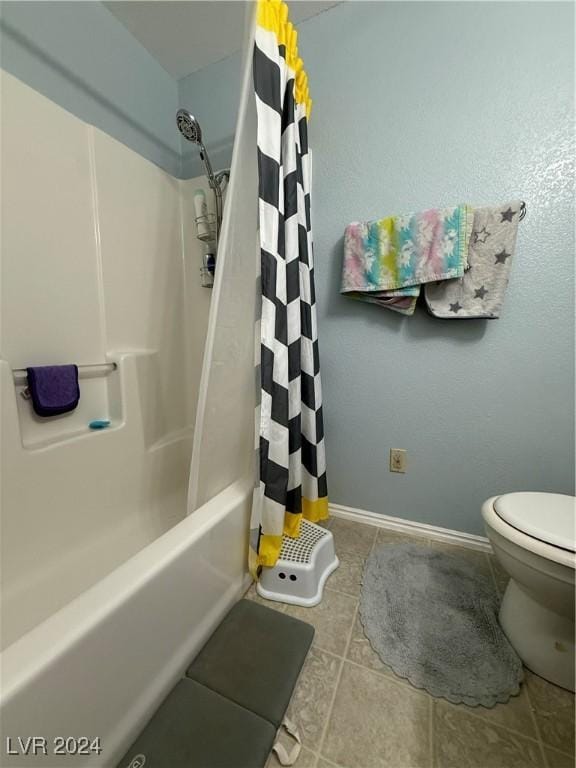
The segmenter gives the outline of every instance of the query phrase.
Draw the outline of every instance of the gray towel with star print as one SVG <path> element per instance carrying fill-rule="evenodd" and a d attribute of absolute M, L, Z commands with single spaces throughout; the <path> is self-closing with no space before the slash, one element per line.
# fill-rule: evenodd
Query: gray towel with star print
<path fill-rule="evenodd" d="M 463 277 L 439 282 L 430 283 L 425 286 L 425 297 L 429 312 L 436 317 L 447 319 L 499 318 L 508 282 L 517 237 L 518 225 L 524 205 L 520 200 L 498 206 L 475 208 L 473 225 L 468 254 L 468 267 Z"/>

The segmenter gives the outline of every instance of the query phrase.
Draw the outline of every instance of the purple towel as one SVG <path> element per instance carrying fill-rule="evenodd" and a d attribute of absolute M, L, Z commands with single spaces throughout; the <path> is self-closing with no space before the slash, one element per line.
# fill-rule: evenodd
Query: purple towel
<path fill-rule="evenodd" d="M 78 369 L 76 365 L 70 365 L 31 367 L 27 367 L 28 387 L 32 400 L 34 411 L 40 416 L 54 416 L 74 410 L 79 402 L 80 394 L 78 379 Z"/>

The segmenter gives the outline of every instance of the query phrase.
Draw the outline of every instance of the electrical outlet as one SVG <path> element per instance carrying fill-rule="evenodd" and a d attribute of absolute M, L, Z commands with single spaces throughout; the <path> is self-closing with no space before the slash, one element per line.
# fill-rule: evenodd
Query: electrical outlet
<path fill-rule="evenodd" d="M 407 469 L 407 451 L 404 449 L 390 449 L 390 471 L 398 473 L 406 473 Z"/>

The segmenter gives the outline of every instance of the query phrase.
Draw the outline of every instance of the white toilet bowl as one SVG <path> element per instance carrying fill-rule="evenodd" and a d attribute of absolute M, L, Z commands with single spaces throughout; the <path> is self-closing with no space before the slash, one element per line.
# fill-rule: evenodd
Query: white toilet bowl
<path fill-rule="evenodd" d="M 527 667 L 540 676 L 571 691 L 575 690 L 575 626 L 576 509 L 574 497 L 557 494 L 528 492 L 508 494 L 488 499 L 483 505 L 482 512 L 487 534 L 498 560 L 510 577 L 500 610 L 500 623 L 510 642 Z"/>

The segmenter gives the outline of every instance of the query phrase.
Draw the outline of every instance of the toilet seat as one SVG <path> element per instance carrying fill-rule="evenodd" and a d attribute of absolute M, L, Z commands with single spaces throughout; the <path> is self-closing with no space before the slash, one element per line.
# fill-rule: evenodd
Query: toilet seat
<path fill-rule="evenodd" d="M 519 492 L 504 495 L 496 498 L 493 505 L 494 510 L 500 519 L 522 533 L 550 546 L 557 547 L 568 552 L 576 552 L 576 499 L 571 496 L 561 494 L 534 492 Z"/>

